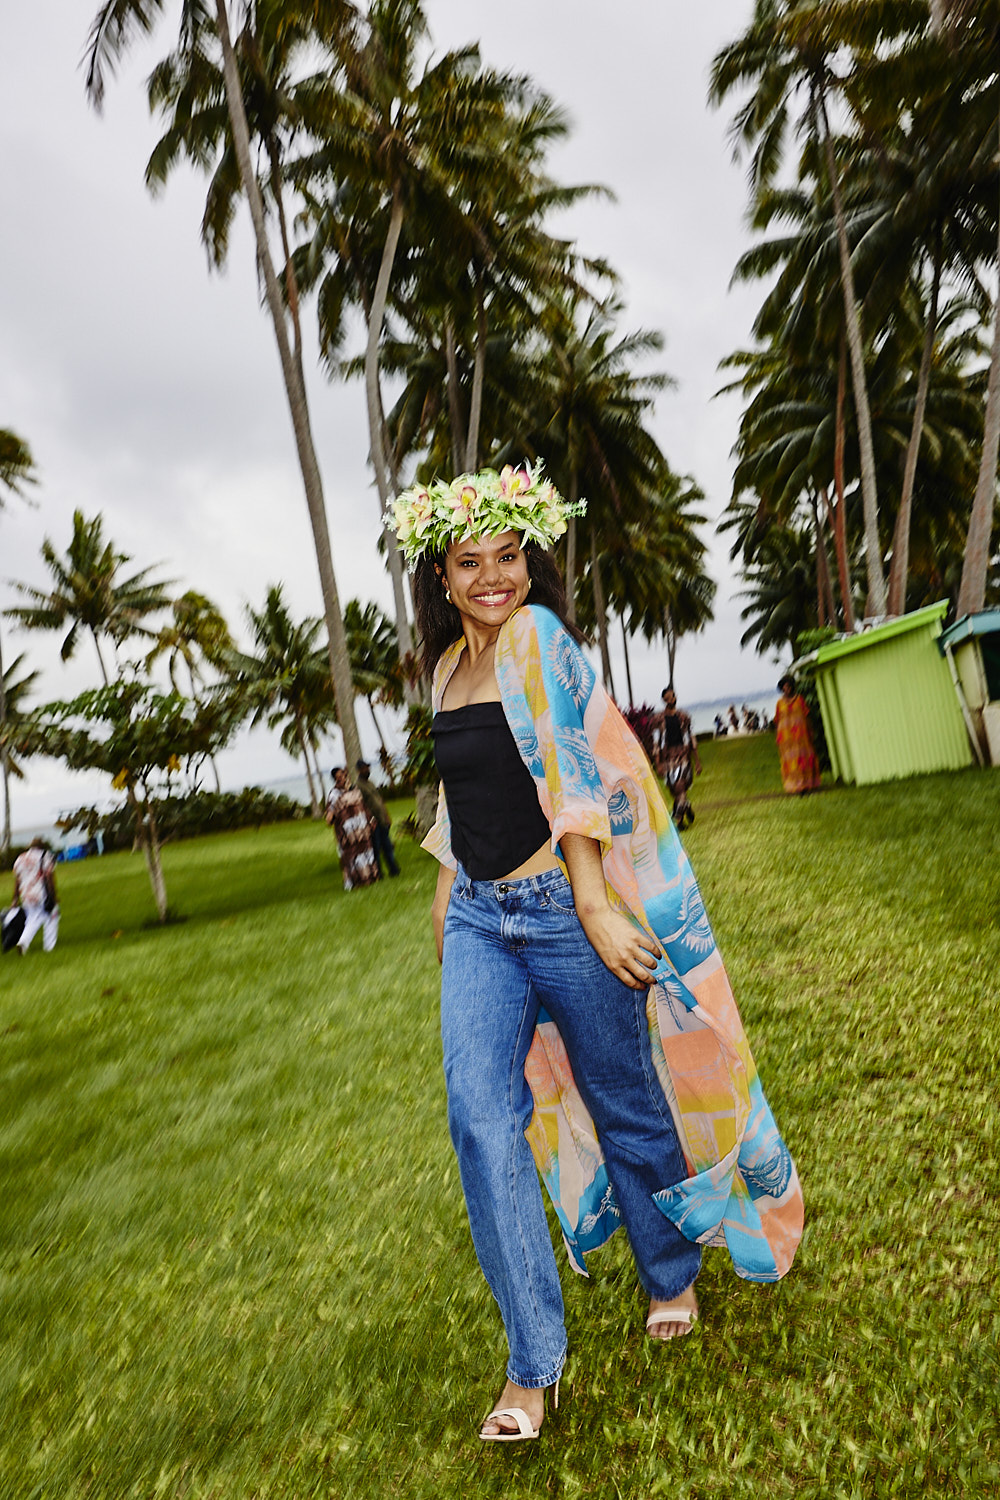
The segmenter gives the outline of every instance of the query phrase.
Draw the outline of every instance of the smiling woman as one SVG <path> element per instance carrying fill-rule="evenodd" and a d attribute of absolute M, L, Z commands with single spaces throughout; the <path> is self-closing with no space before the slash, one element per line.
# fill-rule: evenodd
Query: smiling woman
<path fill-rule="evenodd" d="M 417 622 L 433 687 L 435 753 L 442 782 L 437 823 L 424 845 L 441 863 L 431 917 L 442 971 L 442 1029 L 449 1120 L 477 1257 L 502 1314 L 509 1350 L 506 1385 L 479 1432 L 485 1442 L 538 1438 L 544 1415 L 544 1388 L 557 1385 L 567 1353 L 562 1298 L 535 1162 L 552 1198 L 574 1268 L 624 1222 L 649 1302 L 645 1331 L 659 1341 L 687 1334 L 699 1311 L 693 1288 L 704 1243 L 727 1243 L 739 1275 L 773 1281 L 787 1270 L 802 1231 L 802 1207 L 796 1171 L 767 1107 L 692 872 L 639 744 L 597 681 L 565 616 L 561 577 L 547 548 L 565 531 L 568 509 L 537 469 L 478 473 L 399 496 L 393 517 L 398 538 L 415 570 Z"/>

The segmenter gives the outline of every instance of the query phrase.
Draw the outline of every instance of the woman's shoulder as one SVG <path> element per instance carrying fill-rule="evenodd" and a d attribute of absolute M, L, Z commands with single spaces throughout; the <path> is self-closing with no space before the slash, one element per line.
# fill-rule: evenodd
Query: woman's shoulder
<path fill-rule="evenodd" d="M 440 708 L 440 704 L 443 693 L 448 681 L 454 670 L 465 643 L 464 635 L 445 648 L 438 660 L 432 676 L 432 703 L 435 710 Z"/>
<path fill-rule="evenodd" d="M 555 612 L 546 605 L 528 603 L 518 608 L 507 621 L 502 630 L 502 635 L 513 643 L 522 644 L 536 638 L 540 645 L 557 638 L 573 639 Z"/>

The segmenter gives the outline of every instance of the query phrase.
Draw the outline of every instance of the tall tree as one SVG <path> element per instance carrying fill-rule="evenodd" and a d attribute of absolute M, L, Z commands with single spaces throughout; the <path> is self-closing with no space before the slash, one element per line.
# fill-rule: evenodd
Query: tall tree
<path fill-rule="evenodd" d="M 262 609 L 247 608 L 246 615 L 252 638 L 252 650 L 228 653 L 226 691 L 234 692 L 250 706 L 250 724 L 265 721 L 270 729 L 283 725 L 282 746 L 291 753 L 300 753 L 303 758 L 313 817 L 319 818 L 323 812 L 314 769 L 317 732 L 334 721 L 334 710 L 325 655 L 315 646 L 321 623 L 313 618 L 295 623 L 284 600 L 281 585 L 271 585 Z"/>
<path fill-rule="evenodd" d="M 392 623 L 375 603 L 362 604 L 360 600 L 351 599 L 344 608 L 355 690 L 366 700 L 379 741 L 384 762 L 389 760 L 389 750 L 375 708 L 375 701 L 399 707 L 404 701 L 404 674 Z"/>
<path fill-rule="evenodd" d="M 387 313 L 398 287 L 400 262 L 408 263 L 417 247 L 427 246 L 433 259 L 454 262 L 456 244 L 475 247 L 484 266 L 491 250 L 481 208 L 499 195 L 508 201 L 523 187 L 526 158 L 566 127 L 558 111 L 522 78 L 484 68 L 473 45 L 429 59 L 426 15 L 420 0 L 374 0 L 357 31 L 343 34 L 337 53 L 342 72 L 322 102 L 322 139 L 296 169 L 314 206 L 311 248 L 305 260 L 310 279 L 322 278 L 319 299 L 321 336 L 327 350 L 339 343 L 344 306 L 351 301 L 362 309 L 366 330 L 364 367 L 371 459 L 383 517 L 399 487 L 395 456 L 387 438 L 381 379 L 380 353 Z M 400 654 L 404 659 L 411 650 L 400 557 L 389 550 Z M 473 449 L 482 379 L 481 360 L 477 367 L 469 418 L 469 437 L 454 457 L 468 458 Z M 480 276 L 476 291 L 479 345 L 485 358 L 485 278 Z M 519 121 L 518 150 L 514 149 L 513 120 Z M 453 280 L 447 300 L 453 302 L 459 289 Z"/>
<path fill-rule="evenodd" d="M 169 145 L 154 155 L 152 180 L 182 153 L 204 168 L 218 162 L 214 187 L 236 178 L 248 204 L 254 232 L 257 262 L 276 339 L 316 552 L 327 630 L 331 677 L 348 758 L 360 755 L 346 641 L 336 582 L 321 476 L 314 444 L 292 299 L 288 314 L 271 255 L 263 190 L 254 167 L 249 117 L 255 97 L 250 84 L 265 79 L 273 85 L 267 101 L 272 105 L 282 100 L 281 80 L 295 50 L 330 43 L 353 19 L 354 9 L 342 0 L 285 0 L 275 5 L 249 0 L 242 7 L 243 25 L 234 46 L 226 0 L 214 0 L 214 21 L 209 0 L 183 0 L 178 44 L 164 71 L 154 72 L 150 83 L 152 104 L 170 116 Z M 163 8 L 163 0 L 107 0 L 94 18 L 87 44 L 87 92 L 95 107 L 102 105 L 105 72 L 114 66 L 138 33 L 151 31 Z M 258 137 L 270 169 L 269 184 L 281 225 L 286 222 L 281 194 L 281 137 L 273 109 L 262 112 Z M 222 92 L 211 112 L 212 84 L 204 79 L 209 68 L 218 75 L 221 57 Z M 237 49 L 242 59 L 251 59 L 242 74 Z M 230 151 L 237 170 L 222 159 Z"/>
<path fill-rule="evenodd" d="M 47 537 L 40 552 L 54 583 L 48 591 L 19 581 L 14 588 L 29 604 L 11 607 L 4 613 L 26 629 L 61 630 L 69 626 L 61 646 L 62 660 L 68 660 L 76 650 L 82 630 L 91 634 L 105 687 L 111 681 L 100 645 L 102 636 L 111 641 L 113 652 L 131 635 L 150 637 L 155 633 L 146 622 L 149 615 L 169 607 L 169 582 L 149 579 L 150 567 L 124 578 L 121 570 L 131 559 L 105 538 L 101 513 L 88 521 L 78 509 L 73 515 L 73 533 L 67 553 L 62 557 Z"/>
<path fill-rule="evenodd" d="M 814 142 L 814 175 L 819 178 L 818 161 L 825 164 L 825 186 L 832 204 L 860 454 L 869 603 L 873 614 L 884 615 L 887 601 L 878 522 L 878 497 L 863 335 L 851 256 L 851 234 L 844 202 L 836 139 L 830 123 L 829 96 L 840 91 L 844 82 L 835 68 L 848 38 L 864 30 L 863 7 L 857 4 L 820 5 L 814 0 L 755 0 L 754 16 L 744 35 L 717 55 L 713 63 L 710 99 L 718 105 L 737 88 L 751 87 L 750 97 L 739 109 L 732 130 L 738 149 L 752 146 L 751 189 L 754 195 L 767 188 L 784 162 L 786 137 L 797 105 L 796 128 Z M 869 16 L 876 40 L 879 35 L 877 17 Z"/>
<path fill-rule="evenodd" d="M 35 467 L 31 452 L 26 442 L 9 429 L 0 429 L 0 509 L 4 508 L 6 494 L 23 494 L 24 488 L 36 482 Z M 9 744 L 7 680 L 3 663 L 2 638 L 0 634 L 0 775 L 3 787 L 3 823 L 0 835 L 0 850 L 5 853 L 9 852 L 11 839 L 9 782 L 12 766 Z M 11 670 L 21 661 L 18 657 Z"/>
<path fill-rule="evenodd" d="M 203 595 L 190 589 L 171 603 L 171 620 L 157 631 L 155 643 L 145 660 L 148 671 L 160 657 L 166 656 L 171 684 L 176 693 L 183 691 L 178 678 L 179 664 L 183 662 L 187 672 L 191 698 L 201 707 L 206 681 L 206 664 L 221 672 L 234 645 L 227 623 L 218 608 Z M 222 790 L 216 760 L 210 757 L 217 792 Z"/>

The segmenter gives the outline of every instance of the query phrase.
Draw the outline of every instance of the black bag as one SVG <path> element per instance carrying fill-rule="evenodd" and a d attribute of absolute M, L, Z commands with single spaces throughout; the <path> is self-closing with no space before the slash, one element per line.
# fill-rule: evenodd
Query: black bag
<path fill-rule="evenodd" d="M 2 945 L 2 952 L 6 953 L 17 944 L 24 930 L 26 918 L 22 906 L 12 906 L 2 913 L 2 937 L 0 941 Z"/>

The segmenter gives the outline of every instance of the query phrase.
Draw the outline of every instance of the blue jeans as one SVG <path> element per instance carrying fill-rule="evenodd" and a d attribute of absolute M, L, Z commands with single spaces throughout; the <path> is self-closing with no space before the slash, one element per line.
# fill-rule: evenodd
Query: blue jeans
<path fill-rule="evenodd" d="M 400 870 L 395 855 L 394 846 L 388 828 L 376 823 L 373 833 L 373 846 L 380 869 L 384 865 L 391 876 L 400 875 Z"/>
<path fill-rule="evenodd" d="M 477 1257 L 502 1314 L 510 1352 L 507 1377 L 524 1388 L 548 1387 L 561 1373 L 566 1351 L 562 1296 L 535 1163 L 524 1134 L 534 1107 L 523 1069 L 541 1005 L 557 1024 L 568 1052 L 578 1088 L 594 1120 L 643 1286 L 650 1296 L 669 1301 L 693 1283 L 700 1267 L 701 1248 L 687 1241 L 653 1201 L 652 1194 L 688 1175 L 672 1118 L 653 1067 L 645 1008 L 648 991 L 630 989 L 605 967 L 590 944 L 575 913 L 571 885 L 559 869 L 515 881 L 472 881 L 460 868 L 453 887 L 444 927 L 442 1029 L 450 1124 Z"/>

